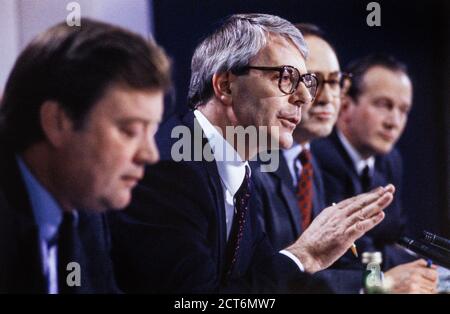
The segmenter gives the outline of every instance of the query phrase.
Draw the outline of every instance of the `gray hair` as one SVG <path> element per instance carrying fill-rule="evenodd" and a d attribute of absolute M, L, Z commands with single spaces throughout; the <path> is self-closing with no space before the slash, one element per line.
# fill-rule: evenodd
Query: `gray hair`
<path fill-rule="evenodd" d="M 267 45 L 269 33 L 284 37 L 291 40 L 299 50 L 305 59 L 307 55 L 307 47 L 301 32 L 292 24 L 286 20 L 277 16 L 265 14 L 237 14 L 231 16 L 216 30 L 202 41 L 197 47 L 192 58 L 191 69 L 191 76 L 188 97 L 188 104 L 192 109 L 210 99 L 213 95 L 212 78 L 215 73 L 222 73 L 240 68 L 249 64 L 251 58 L 255 57 L 261 49 Z"/>

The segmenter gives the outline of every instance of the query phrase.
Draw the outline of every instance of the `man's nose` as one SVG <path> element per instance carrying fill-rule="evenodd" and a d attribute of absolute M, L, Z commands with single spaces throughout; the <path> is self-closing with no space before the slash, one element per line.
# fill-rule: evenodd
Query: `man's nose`
<path fill-rule="evenodd" d="M 332 102 L 334 98 L 339 96 L 340 90 L 339 91 L 333 90 L 329 84 L 325 83 L 326 84 L 321 84 L 317 92 L 317 96 L 315 98 L 314 103 L 320 105 L 325 105 Z"/>
<path fill-rule="evenodd" d="M 403 115 L 399 109 L 393 108 L 389 113 L 386 120 L 386 125 L 391 128 L 396 128 L 400 127 L 401 124 L 403 119 Z"/>
<path fill-rule="evenodd" d="M 158 162 L 159 160 L 159 151 L 158 149 L 153 135 L 150 135 L 150 136 L 142 140 L 139 148 L 136 155 L 136 161 L 140 164 L 154 164 Z"/>
<path fill-rule="evenodd" d="M 293 96 L 293 102 L 294 104 L 298 104 L 300 106 L 310 103 L 313 99 L 311 94 L 309 90 L 302 81 L 300 83 L 295 91 L 292 96 Z"/>

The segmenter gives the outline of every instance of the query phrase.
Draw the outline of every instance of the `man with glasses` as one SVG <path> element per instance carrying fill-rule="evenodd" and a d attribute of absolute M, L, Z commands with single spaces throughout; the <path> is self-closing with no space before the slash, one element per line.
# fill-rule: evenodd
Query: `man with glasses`
<path fill-rule="evenodd" d="M 293 133 L 295 143 L 291 148 L 282 152 L 280 160 L 280 167 L 276 172 L 265 174 L 255 172 L 255 180 L 260 183 L 264 204 L 261 208 L 261 218 L 266 232 L 275 248 L 281 248 L 295 240 L 309 225 L 326 205 L 338 200 L 325 201 L 325 194 L 329 195 L 339 189 L 335 187 L 331 188 L 323 184 L 321 171 L 314 154 L 310 152 L 310 142 L 319 139 L 328 136 L 332 131 L 337 118 L 340 107 L 341 90 L 344 84 L 348 87 L 350 75 L 342 73 L 333 47 L 324 39 L 324 35 L 317 26 L 308 24 L 298 24 L 308 46 L 310 55 L 306 63 L 307 69 L 319 79 L 318 93 L 313 103 L 302 108 L 302 120 Z M 361 288 L 363 268 L 359 258 L 355 257 L 352 252 L 348 251 L 329 270 L 322 272 L 322 276 L 329 278 L 333 289 L 339 293 L 358 293 Z M 392 287 L 392 292 L 415 292 L 409 288 L 414 283 L 421 282 L 414 276 L 408 276 L 416 273 L 417 265 L 406 264 L 385 273 L 387 278 L 391 278 L 393 282 L 403 282 Z M 367 235 L 356 242 L 359 251 L 376 250 L 374 246 L 370 248 L 363 244 Z M 327 152 L 327 155 L 319 155 L 325 160 L 334 160 L 340 156 L 337 152 Z M 386 210 L 388 216 L 381 224 L 397 219 L 397 215 L 391 218 Z M 309 171 L 309 176 L 304 174 Z"/>
<path fill-rule="evenodd" d="M 380 54 L 373 54 L 352 62 L 347 70 L 352 73 L 352 84 L 342 99 L 342 106 L 335 131 L 328 138 L 313 142 L 313 152 L 322 171 L 325 195 L 325 199 L 328 203 L 337 202 L 350 196 L 360 193 L 387 182 L 393 183 L 399 189 L 401 188 L 402 166 L 401 156 L 394 146 L 403 132 L 412 104 L 412 84 L 405 65 L 391 56 Z M 437 275 L 435 267 L 429 268 L 425 260 L 417 260 L 395 244 L 404 231 L 405 219 L 399 193 L 391 205 L 385 209 L 386 218 L 382 223 L 356 242 L 359 251 L 381 251 L 383 255 L 383 270 L 386 271 L 385 278 L 392 283 L 391 291 L 401 293 L 436 293 Z M 340 261 L 342 267 L 351 268 L 360 267 L 360 263 L 347 253 Z"/>
<path fill-rule="evenodd" d="M 317 26 L 310 24 L 297 24 L 296 26 L 302 32 L 309 50 L 309 54 L 306 64 L 308 71 L 316 77 L 318 81 L 316 97 L 314 101 L 302 107 L 302 119 L 293 132 L 294 144 L 288 149 L 279 151 L 280 165 L 276 171 L 265 173 L 257 171 L 259 164 L 254 162 L 254 176 L 256 187 L 260 192 L 263 206 L 260 207 L 260 219 L 264 229 L 274 247 L 280 249 L 293 242 L 309 227 L 313 220 L 327 205 L 324 200 L 323 184 L 320 170 L 310 150 L 310 142 L 318 138 L 325 137 L 331 133 L 339 112 L 341 89 L 350 76 L 342 72 L 334 49 L 325 39 L 323 33 Z M 328 270 L 320 273 L 323 277 L 328 278 L 334 291 L 340 293 L 358 293 L 361 287 L 362 277 L 362 271 L 350 271 Z"/>
<path fill-rule="evenodd" d="M 384 216 L 382 209 L 392 201 L 394 187 L 390 185 L 339 203 L 326 209 L 300 238 L 281 250 L 274 250 L 262 231 L 256 215 L 261 203 L 253 188 L 248 160 L 255 156 L 260 148 L 290 147 L 293 141 L 292 132 L 301 117 L 300 109 L 312 101 L 316 93 L 317 81 L 314 75 L 308 73 L 305 66 L 306 46 L 301 34 L 292 24 L 278 17 L 264 14 L 232 15 L 215 31 L 201 42 L 194 53 L 191 68 L 192 72 L 188 99 L 193 111 L 181 117 L 174 116 L 162 125 L 159 138 L 167 144 L 161 146 L 161 162 L 149 168 L 142 183 L 135 192 L 132 204 L 127 212 L 111 214 L 110 219 L 113 235 L 115 268 L 119 284 L 127 292 L 201 293 L 220 292 L 305 292 L 322 291 L 327 288 L 309 275 L 329 266 L 347 250 L 355 240 L 381 221 Z M 234 139 L 239 136 L 238 128 L 267 128 L 269 138 L 260 143 L 246 135 L 243 149 L 239 149 Z M 189 145 L 182 147 L 183 159 L 178 158 L 180 133 Z"/>

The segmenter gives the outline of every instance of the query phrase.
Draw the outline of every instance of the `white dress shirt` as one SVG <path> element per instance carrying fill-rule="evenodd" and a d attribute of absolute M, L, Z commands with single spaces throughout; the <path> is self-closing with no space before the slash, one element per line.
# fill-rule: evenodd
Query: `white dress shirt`
<path fill-rule="evenodd" d="M 230 143 L 226 141 L 222 134 L 219 132 L 219 128 L 214 127 L 206 117 L 199 111 L 195 109 L 194 114 L 207 139 L 213 153 L 216 162 L 224 196 L 226 216 L 227 238 L 228 239 L 230 233 L 235 211 L 234 197 L 245 177 L 245 167 L 250 168 L 247 161 L 242 160 L 242 159 Z M 283 250 L 279 252 L 285 255 L 292 259 L 298 266 L 301 271 L 304 271 L 304 268 L 300 261 L 290 252 Z"/>
<path fill-rule="evenodd" d="M 372 156 L 364 160 L 354 147 L 339 130 L 337 130 L 337 134 L 344 147 L 344 148 L 349 155 L 353 163 L 355 169 L 359 177 L 362 173 L 365 167 L 368 166 L 369 168 L 369 175 L 373 177 L 375 160 L 374 156 Z"/>

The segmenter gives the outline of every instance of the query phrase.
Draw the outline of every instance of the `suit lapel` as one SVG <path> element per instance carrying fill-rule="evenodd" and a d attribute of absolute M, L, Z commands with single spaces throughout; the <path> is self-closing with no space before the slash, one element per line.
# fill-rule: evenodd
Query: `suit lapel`
<path fill-rule="evenodd" d="M 6 224 L 2 231 L 4 238 L 0 241 L 1 245 L 0 249 L 4 255 L 1 263 L 5 263 L 8 269 L 4 269 L 6 278 L 10 278 L 7 289 L 14 292 L 46 293 L 47 289 L 46 282 L 43 272 L 43 265 L 41 256 L 40 243 L 38 235 L 38 229 L 34 219 L 28 195 L 19 170 L 17 163 L 13 154 L 5 154 L 1 162 L 1 181 L 0 185 L 3 190 L 5 204 L 1 204 L 2 222 Z"/>
<path fill-rule="evenodd" d="M 353 164 L 353 162 L 351 158 L 345 149 L 342 143 L 337 134 L 336 130 L 336 128 L 330 136 L 331 139 L 343 160 L 346 168 L 345 174 L 346 172 L 349 176 L 351 181 L 353 189 L 352 194 L 356 195 L 362 193 L 362 188 L 361 184 L 360 179 Z"/>
<path fill-rule="evenodd" d="M 297 197 L 295 192 L 295 188 L 292 184 L 292 178 L 285 158 L 281 151 L 278 153 L 280 154 L 279 159 L 280 161 L 278 169 L 275 172 L 271 173 L 276 179 L 277 183 L 278 194 L 281 195 L 286 205 L 286 208 L 295 228 L 296 234 L 300 234 L 302 232 L 301 227 L 301 218 L 300 213 L 297 202 Z"/>
<path fill-rule="evenodd" d="M 313 155 L 312 161 L 313 171 L 313 202 L 312 206 L 313 216 L 313 220 L 327 205 L 325 204 L 324 195 L 324 189 L 320 169 L 315 160 Z"/>
<path fill-rule="evenodd" d="M 388 183 L 386 180 L 384 173 L 382 169 L 379 169 L 379 158 L 377 158 L 375 159 L 375 163 L 374 172 L 371 181 L 371 188 L 373 188 L 379 186 L 383 186 L 387 184 Z"/>
<path fill-rule="evenodd" d="M 219 238 L 219 256 L 220 268 L 223 269 L 223 261 L 225 261 L 225 253 L 227 240 L 226 233 L 227 228 L 226 223 L 225 202 L 220 178 L 215 160 L 209 161 L 205 160 L 202 155 L 201 164 L 208 178 L 208 181 L 215 203 L 216 214 L 220 225 L 218 234 Z M 201 129 L 192 111 L 190 111 L 181 118 L 183 122 L 191 131 L 191 143 L 194 143 L 195 128 Z M 203 135 L 203 130 L 202 133 L 202 152 L 207 149 L 211 150 L 207 139 Z M 194 157 L 194 153 L 192 150 L 192 157 Z M 191 147 L 195 150 L 195 145 Z"/>

